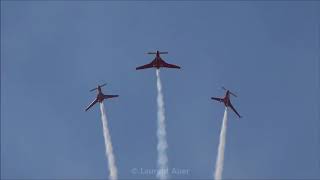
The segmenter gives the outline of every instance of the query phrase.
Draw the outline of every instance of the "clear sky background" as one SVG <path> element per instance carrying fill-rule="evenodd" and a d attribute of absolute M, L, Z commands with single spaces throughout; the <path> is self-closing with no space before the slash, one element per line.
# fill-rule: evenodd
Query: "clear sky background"
<path fill-rule="evenodd" d="M 224 108 L 221 104 L 210 100 L 210 96 L 223 96 L 224 92 L 219 87 L 224 86 L 234 91 L 239 97 L 231 100 L 243 118 L 239 120 L 233 113 L 229 113 L 228 127 L 223 178 L 264 178 L 320 178 L 319 81 L 319 41 L 320 3 L 315 1 L 250 2 L 188 1 L 163 2 L 127 1 L 123 2 L 57 1 L 41 2 L 1 1 L 1 178 L 36 178 L 40 179 L 65 178 L 107 178 L 108 174 L 99 108 L 95 106 L 88 113 L 83 110 L 95 97 L 95 93 L 88 91 L 100 83 L 109 83 L 103 90 L 107 94 L 120 94 L 119 98 L 105 101 L 113 145 L 120 178 L 155 178 L 154 174 L 133 174 L 132 168 L 156 169 L 156 78 L 154 69 L 136 71 L 134 67 L 150 62 L 154 57 L 143 53 L 156 50 L 169 51 L 163 57 L 167 62 L 181 65 L 181 70 L 165 69 L 161 71 L 164 92 L 167 128 L 169 167 L 189 170 L 188 174 L 170 176 L 177 178 L 213 178 L 220 130 Z"/>

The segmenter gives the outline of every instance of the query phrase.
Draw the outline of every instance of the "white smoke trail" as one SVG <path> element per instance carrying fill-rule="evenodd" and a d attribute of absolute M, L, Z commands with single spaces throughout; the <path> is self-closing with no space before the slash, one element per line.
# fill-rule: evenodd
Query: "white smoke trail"
<path fill-rule="evenodd" d="M 168 178 L 168 167 L 167 162 L 168 164 L 168 159 L 166 151 L 167 147 L 168 147 L 166 138 L 165 119 L 165 113 L 163 95 L 162 90 L 162 86 L 160 76 L 160 70 L 158 69 L 156 70 L 157 82 L 157 93 L 158 91 L 157 98 L 158 111 L 157 114 L 157 134 L 158 142 L 157 147 L 158 155 L 158 159 L 157 163 L 158 167 L 157 176 L 159 179 L 164 180 Z"/>
<path fill-rule="evenodd" d="M 103 133 L 105 142 L 106 154 L 108 161 L 109 173 L 109 178 L 112 180 L 116 180 L 117 178 L 117 168 L 115 162 L 114 153 L 113 155 L 113 150 L 110 133 L 109 133 L 107 117 L 104 108 L 105 110 L 103 102 L 101 102 L 100 105 L 101 116 L 103 128 Z"/>
<path fill-rule="evenodd" d="M 225 109 L 222 125 L 220 134 L 220 138 L 219 142 L 217 158 L 216 161 L 215 172 L 214 176 L 215 180 L 221 180 L 222 176 L 224 160 L 225 144 L 226 140 L 227 122 L 227 106 Z"/>

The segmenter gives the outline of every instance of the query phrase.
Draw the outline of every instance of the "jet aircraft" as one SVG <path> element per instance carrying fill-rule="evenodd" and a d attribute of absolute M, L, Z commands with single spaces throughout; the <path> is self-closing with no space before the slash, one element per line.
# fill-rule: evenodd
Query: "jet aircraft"
<path fill-rule="evenodd" d="M 95 88 L 90 90 L 90 92 L 97 90 L 98 90 L 97 93 L 96 99 L 84 110 L 87 111 L 89 109 L 98 102 L 100 103 L 103 102 L 104 99 L 115 98 L 113 97 L 117 97 L 120 95 L 106 95 L 102 93 L 101 87 L 105 86 L 106 84 L 106 83 L 102 85 L 99 85 Z"/>
<path fill-rule="evenodd" d="M 240 119 L 242 117 L 236 110 L 231 103 L 230 98 L 230 94 L 234 96 L 234 97 L 238 97 L 235 94 L 228 90 L 223 87 L 221 88 L 224 89 L 226 92 L 225 96 L 223 98 L 211 97 L 211 99 L 221 102 L 223 102 L 226 107 L 230 107 L 237 115 Z"/>
<path fill-rule="evenodd" d="M 156 56 L 153 61 L 147 64 L 137 67 L 136 70 L 144 69 L 149 68 L 158 68 L 156 69 L 163 68 L 173 68 L 180 69 L 180 67 L 176 65 L 167 63 L 160 57 L 160 54 L 168 54 L 168 52 L 161 52 L 158 51 L 154 52 L 149 52 L 146 54 L 155 54 Z"/>

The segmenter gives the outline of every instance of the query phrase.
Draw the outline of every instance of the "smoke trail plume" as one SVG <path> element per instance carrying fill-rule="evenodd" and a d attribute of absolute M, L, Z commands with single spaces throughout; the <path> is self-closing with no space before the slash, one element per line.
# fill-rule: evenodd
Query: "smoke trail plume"
<path fill-rule="evenodd" d="M 168 147 L 166 138 L 165 119 L 165 113 L 163 95 L 162 90 L 162 86 L 160 76 L 160 70 L 158 69 L 156 70 L 157 82 L 157 104 L 158 108 L 157 117 L 157 136 L 158 142 L 157 147 L 158 155 L 158 159 L 157 163 L 158 167 L 157 177 L 162 180 L 167 179 L 168 177 L 168 167 L 167 162 L 168 164 L 168 158 L 166 152 L 167 147 Z"/>
<path fill-rule="evenodd" d="M 108 161 L 109 173 L 109 178 L 112 180 L 116 180 L 117 178 L 117 168 L 115 162 L 114 154 L 113 153 L 113 149 L 112 145 L 111 138 L 109 131 L 107 118 L 104 108 L 105 110 L 103 102 L 101 102 L 100 105 L 101 116 L 103 128 L 103 133 L 105 142 L 106 154 Z"/>
<path fill-rule="evenodd" d="M 226 139 L 227 123 L 227 106 L 225 109 L 222 125 L 220 135 L 220 137 L 218 149 L 218 153 L 216 161 L 215 172 L 214 176 L 215 180 L 221 180 L 222 176 L 224 160 L 225 144 Z"/>

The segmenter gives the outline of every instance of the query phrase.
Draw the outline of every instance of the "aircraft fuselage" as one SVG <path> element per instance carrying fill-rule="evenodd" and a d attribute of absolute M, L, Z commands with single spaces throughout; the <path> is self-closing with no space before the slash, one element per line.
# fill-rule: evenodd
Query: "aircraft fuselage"
<path fill-rule="evenodd" d="M 98 86 L 98 88 L 97 99 L 99 103 L 103 102 L 104 98 L 104 94 L 103 94 L 100 86 Z"/>
<path fill-rule="evenodd" d="M 229 91 L 227 91 L 225 97 L 224 96 L 223 101 L 226 107 L 229 107 L 231 102 L 230 101 L 230 96 Z"/>
<path fill-rule="evenodd" d="M 164 66 L 163 60 L 161 59 L 159 51 L 157 51 L 156 54 L 155 62 L 153 63 L 153 67 L 158 68 L 156 69 L 161 69 L 159 68 Z"/>

